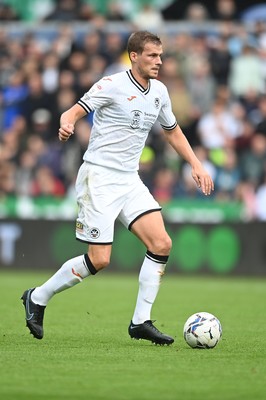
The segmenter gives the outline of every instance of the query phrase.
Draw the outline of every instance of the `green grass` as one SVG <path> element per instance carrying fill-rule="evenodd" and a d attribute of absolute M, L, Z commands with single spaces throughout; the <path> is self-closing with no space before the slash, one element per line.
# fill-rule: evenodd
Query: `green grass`
<path fill-rule="evenodd" d="M 40 341 L 33 338 L 25 327 L 24 311 L 19 298 L 24 289 L 42 283 L 51 274 L 2 272 L 0 276 L 0 291 L 1 295 L 0 312 L 0 398 L 4 400 L 57 400 L 61 399 L 120 400 L 215 400 L 258 400 L 266 398 L 265 310 L 266 300 L 266 279 L 182 277 L 177 275 L 166 275 L 153 310 L 153 318 L 157 320 L 157 327 L 175 338 L 175 343 L 168 347 L 154 346 L 148 342 L 131 340 L 126 331 L 133 312 L 137 291 L 137 276 L 117 275 L 104 272 L 89 278 L 74 288 L 54 297 L 47 308 L 45 318 L 45 338 Z M 189 348 L 182 336 L 183 325 L 188 316 L 198 311 L 209 311 L 219 318 L 223 327 L 223 337 L 217 347 L 211 350 L 198 350 Z"/>

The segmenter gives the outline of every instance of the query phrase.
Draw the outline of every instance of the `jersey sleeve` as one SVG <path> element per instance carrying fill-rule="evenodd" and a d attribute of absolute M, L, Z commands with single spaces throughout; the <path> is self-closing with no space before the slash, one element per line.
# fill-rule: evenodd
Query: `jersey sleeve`
<path fill-rule="evenodd" d="M 92 112 L 99 108 L 106 106 L 112 103 L 113 95 L 114 95 L 113 90 L 113 86 L 111 78 L 105 77 L 100 80 L 93 85 L 88 92 L 87 92 L 79 99 L 78 104 L 88 113 Z"/>
<path fill-rule="evenodd" d="M 177 125 L 176 117 L 173 113 L 172 109 L 171 102 L 168 92 L 165 86 L 163 86 L 162 100 L 162 106 L 158 116 L 158 121 L 161 125 L 164 130 L 170 130 L 174 129 Z"/>

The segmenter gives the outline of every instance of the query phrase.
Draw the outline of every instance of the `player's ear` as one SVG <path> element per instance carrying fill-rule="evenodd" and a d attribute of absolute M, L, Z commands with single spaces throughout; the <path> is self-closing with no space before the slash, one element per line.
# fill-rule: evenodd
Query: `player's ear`
<path fill-rule="evenodd" d="M 137 53 L 132 51 L 133 52 L 130 52 L 129 56 L 131 61 L 134 62 L 136 62 L 137 57 Z"/>

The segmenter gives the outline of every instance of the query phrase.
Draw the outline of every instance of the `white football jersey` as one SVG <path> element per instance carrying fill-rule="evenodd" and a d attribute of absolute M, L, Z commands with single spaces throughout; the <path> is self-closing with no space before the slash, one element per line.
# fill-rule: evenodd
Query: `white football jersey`
<path fill-rule="evenodd" d="M 148 135 L 156 120 L 160 123 L 163 129 L 170 130 L 174 128 L 177 124 L 176 119 L 173 113 L 169 96 L 167 89 L 163 83 L 155 79 L 150 80 L 147 88 L 142 87 L 135 79 L 130 70 L 118 73 L 110 76 L 106 76 L 93 85 L 89 91 L 78 101 L 78 104 L 83 107 L 87 113 L 94 111 L 93 122 L 89 144 L 87 150 L 84 155 L 84 160 L 94 164 L 125 171 L 136 171 L 139 167 L 139 160 Z"/>

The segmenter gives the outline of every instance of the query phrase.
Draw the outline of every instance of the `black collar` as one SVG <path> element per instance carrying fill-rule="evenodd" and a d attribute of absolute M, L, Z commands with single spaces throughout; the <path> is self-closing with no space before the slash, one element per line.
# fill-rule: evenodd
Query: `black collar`
<path fill-rule="evenodd" d="M 148 82 L 148 87 L 146 88 L 143 87 L 134 77 L 131 70 L 127 70 L 129 71 L 126 71 L 128 76 L 131 81 L 143 94 L 147 94 L 150 90 L 150 79 Z"/>

